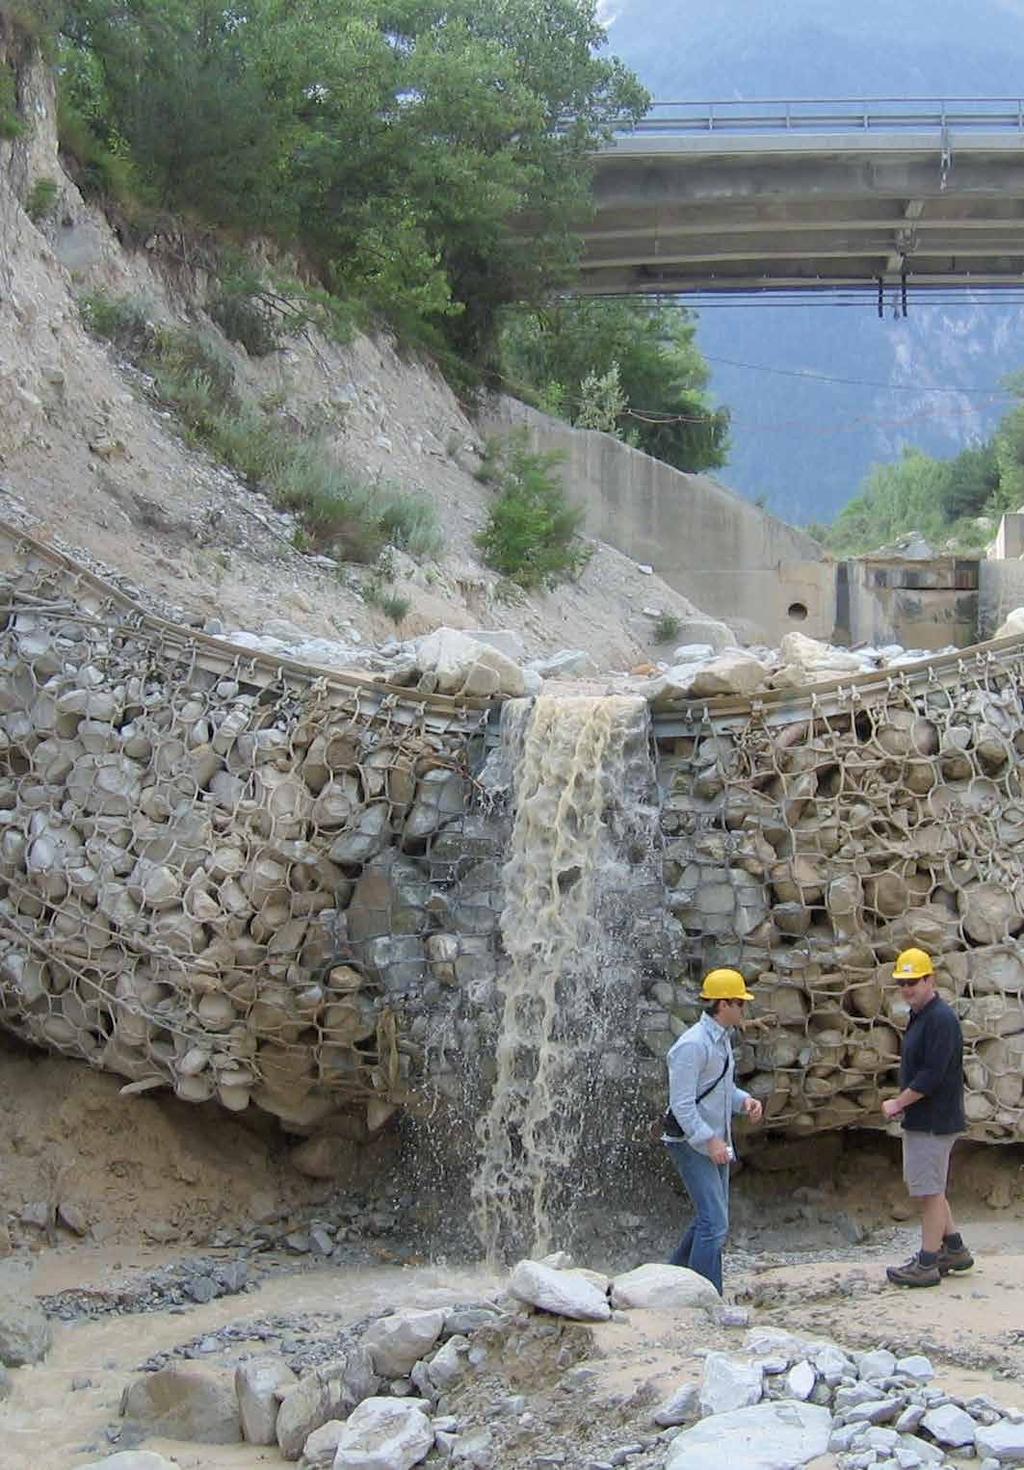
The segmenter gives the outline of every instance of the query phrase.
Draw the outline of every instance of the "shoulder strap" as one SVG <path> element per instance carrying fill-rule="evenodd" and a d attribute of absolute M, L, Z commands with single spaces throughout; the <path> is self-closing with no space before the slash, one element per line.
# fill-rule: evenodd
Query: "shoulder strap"
<path fill-rule="evenodd" d="M 730 1057 L 727 1057 L 722 1070 L 712 1083 L 694 1098 L 697 1104 L 710 1094 L 719 1084 L 725 1075 L 728 1069 Z"/>

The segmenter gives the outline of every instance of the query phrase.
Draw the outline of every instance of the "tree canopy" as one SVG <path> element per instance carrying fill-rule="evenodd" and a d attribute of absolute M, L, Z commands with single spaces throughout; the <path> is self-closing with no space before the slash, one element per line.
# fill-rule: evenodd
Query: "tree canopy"
<path fill-rule="evenodd" d="M 696 320 L 687 309 L 652 309 L 639 302 L 578 298 L 564 300 L 538 310 L 508 311 L 501 334 L 501 370 L 509 387 L 529 390 L 542 406 L 582 426 L 605 427 L 651 454 L 688 472 L 724 464 L 728 449 L 729 413 L 709 407 L 705 392 L 710 372 L 695 342 Z M 594 394 L 604 386 L 606 397 L 613 378 L 618 391 L 606 422 L 596 422 L 592 416 Z"/>
<path fill-rule="evenodd" d="M 574 260 L 574 230 L 588 203 L 587 155 L 617 119 L 642 116 L 649 98 L 621 62 L 599 55 L 606 39 L 590 0 L 292 0 L 75 0 L 59 20 L 67 139 L 89 142 L 130 164 L 137 192 L 154 206 L 186 213 L 227 232 L 262 233 L 302 252 L 330 289 L 359 293 L 384 310 L 440 322 L 456 351 L 476 360 L 487 353 L 499 307 L 512 300 L 542 300 Z M 528 213 L 533 228 L 526 238 L 509 222 Z"/>
<path fill-rule="evenodd" d="M 990 539 L 988 531 L 974 523 L 977 517 L 997 515 L 1012 502 L 1024 499 L 1024 409 L 1018 408 L 1009 415 L 992 441 L 968 448 L 949 460 L 937 460 L 916 449 L 906 448 L 898 462 L 873 466 L 858 495 L 843 508 L 832 527 L 809 528 L 839 555 L 854 555 L 874 550 L 914 530 L 933 543 L 950 542 L 966 550 Z M 1012 485 L 1019 479 L 1021 488 L 1015 492 Z"/>

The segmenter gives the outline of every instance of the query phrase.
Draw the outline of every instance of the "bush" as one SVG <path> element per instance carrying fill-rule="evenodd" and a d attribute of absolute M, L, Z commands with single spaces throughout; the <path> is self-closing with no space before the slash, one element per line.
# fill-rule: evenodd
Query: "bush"
<path fill-rule="evenodd" d="M 25 126 L 18 114 L 18 88 L 14 73 L 14 69 L 9 61 L 0 61 L 0 138 L 18 138 L 25 130 Z"/>
<path fill-rule="evenodd" d="M 129 299 L 115 300 L 97 292 L 83 298 L 80 304 L 86 325 L 97 335 L 116 344 L 152 379 L 155 396 L 178 416 L 191 442 L 202 446 L 254 486 L 264 487 L 279 508 L 294 512 L 301 524 L 300 549 L 331 552 L 360 563 L 373 563 L 386 545 L 400 546 L 415 555 L 427 555 L 439 549 L 442 540 L 433 506 L 423 497 L 360 479 L 333 460 L 320 440 L 300 442 L 268 413 L 238 396 L 232 363 L 214 338 L 193 329 L 152 325 L 143 303 Z M 388 612 L 398 622 L 405 612 Z"/>
<path fill-rule="evenodd" d="M 501 444 L 489 445 L 478 473 L 498 489 L 498 498 L 489 513 L 485 527 L 475 538 L 486 563 L 522 588 L 547 587 L 580 574 L 591 552 L 578 540 L 577 531 L 584 512 L 570 505 L 554 470 L 564 457 L 558 452 L 537 453 L 530 450 L 525 432 L 516 432 Z"/>
<path fill-rule="evenodd" d="M 225 291 L 214 297 L 208 305 L 209 314 L 227 338 L 241 345 L 250 357 L 261 358 L 268 356 L 280 347 L 280 334 L 278 325 L 259 295 Z"/>
<path fill-rule="evenodd" d="M 394 588 L 386 589 L 379 576 L 374 576 L 363 585 L 362 592 L 364 600 L 368 605 L 376 607 L 397 625 L 400 625 L 408 613 L 411 606 L 411 599 L 400 594 Z M 382 564 L 386 563 L 386 551 L 381 560 Z"/>
<path fill-rule="evenodd" d="M 382 487 L 380 494 L 380 518 L 382 530 L 388 543 L 420 559 L 437 555 L 443 547 L 443 538 L 432 503 L 422 495 L 414 495 L 392 487 Z"/>
<path fill-rule="evenodd" d="M 79 306 L 85 326 L 94 335 L 110 342 L 135 361 L 140 362 L 155 347 L 156 333 L 146 304 L 138 298 L 112 298 L 100 291 L 94 291 L 79 297 Z"/>
<path fill-rule="evenodd" d="M 31 220 L 37 224 L 52 216 L 58 203 L 60 192 L 59 185 L 51 178 L 40 178 L 34 182 L 26 202 L 26 212 Z"/>
<path fill-rule="evenodd" d="M 658 617 L 653 628 L 653 638 L 656 643 L 669 643 L 678 639 L 681 627 L 680 619 L 675 615 L 669 612 L 663 612 Z"/>

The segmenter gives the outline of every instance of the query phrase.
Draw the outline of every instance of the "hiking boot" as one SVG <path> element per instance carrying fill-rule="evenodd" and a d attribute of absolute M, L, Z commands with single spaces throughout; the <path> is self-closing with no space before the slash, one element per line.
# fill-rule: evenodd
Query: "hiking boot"
<path fill-rule="evenodd" d="M 967 1247 L 962 1244 L 958 1247 L 948 1247 L 944 1241 L 939 1250 L 937 1260 L 937 1268 L 940 1275 L 944 1276 L 951 1272 L 963 1272 L 972 1268 L 974 1264 L 974 1259 Z"/>
<path fill-rule="evenodd" d="M 886 1268 L 887 1279 L 893 1284 L 910 1287 L 926 1287 L 940 1284 L 941 1275 L 937 1264 L 925 1264 L 921 1262 L 919 1255 L 915 1253 L 904 1265 Z"/>

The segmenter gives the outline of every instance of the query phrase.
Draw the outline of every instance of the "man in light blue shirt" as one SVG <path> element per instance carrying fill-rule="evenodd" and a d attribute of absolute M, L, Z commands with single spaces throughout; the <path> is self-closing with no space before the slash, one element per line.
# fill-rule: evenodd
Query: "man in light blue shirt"
<path fill-rule="evenodd" d="M 730 1164 L 733 1158 L 731 1116 L 743 1112 L 753 1123 L 762 1120 L 762 1103 L 735 1085 L 731 1031 L 744 1023 L 746 1002 L 753 999 L 740 972 L 722 967 L 706 974 L 700 991 L 705 1010 L 698 1022 L 679 1037 L 668 1053 L 669 1103 L 663 1140 L 696 1210 L 695 1217 L 685 1232 L 669 1263 L 690 1268 L 707 1278 L 722 1294 L 722 1250 L 728 1233 Z"/>

